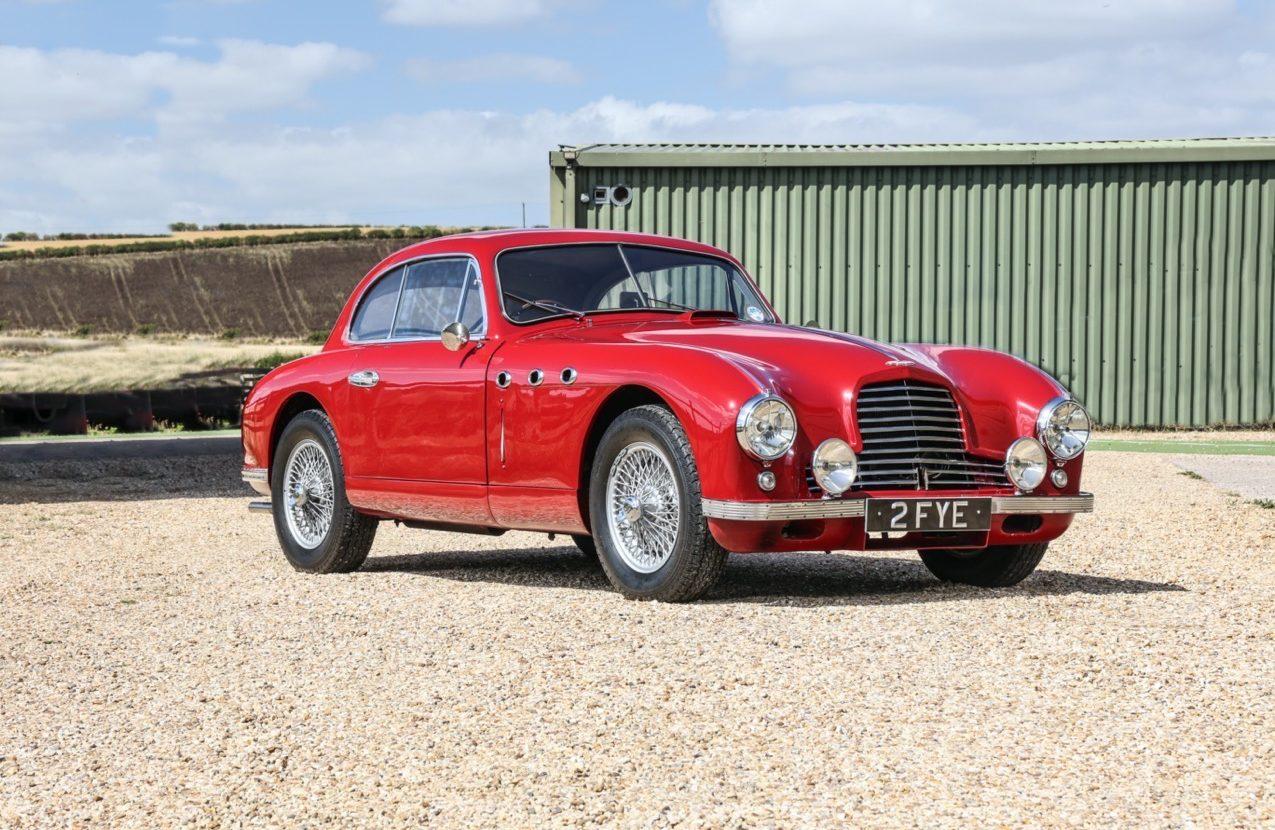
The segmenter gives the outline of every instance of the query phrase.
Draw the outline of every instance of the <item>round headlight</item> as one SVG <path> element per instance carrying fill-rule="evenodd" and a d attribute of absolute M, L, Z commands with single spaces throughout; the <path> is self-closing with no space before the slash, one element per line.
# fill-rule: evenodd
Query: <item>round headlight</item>
<path fill-rule="evenodd" d="M 764 393 L 747 401 L 741 408 L 737 421 L 737 438 L 742 448 L 752 456 L 765 461 L 775 460 L 785 454 L 793 444 L 796 436 L 796 419 L 790 407 L 779 398 Z"/>
<path fill-rule="evenodd" d="M 1040 439 L 1057 459 L 1065 461 L 1074 458 L 1084 451 L 1091 434 L 1091 420 L 1085 409 L 1076 401 L 1064 398 L 1057 398 L 1043 408 L 1038 418 L 1037 426 Z"/>
<path fill-rule="evenodd" d="M 1048 458 L 1042 444 L 1034 438 L 1022 437 L 1011 444 L 1006 455 L 1006 472 L 1013 484 L 1020 490 L 1025 492 L 1034 490 L 1044 481 L 1048 466 Z"/>
<path fill-rule="evenodd" d="M 857 458 L 851 447 L 844 441 L 838 438 L 828 438 L 815 449 L 812 460 L 812 471 L 817 482 L 824 492 L 830 495 L 840 495 L 851 487 L 857 474 Z"/>

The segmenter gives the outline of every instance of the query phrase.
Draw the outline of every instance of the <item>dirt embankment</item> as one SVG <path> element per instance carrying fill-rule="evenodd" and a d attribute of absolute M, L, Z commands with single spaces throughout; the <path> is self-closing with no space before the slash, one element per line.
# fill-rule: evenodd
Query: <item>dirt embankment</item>
<path fill-rule="evenodd" d="M 303 243 L 193 251 L 90 256 L 55 259 L 0 262 L 0 324 L 9 329 L 73 331 L 85 327 L 95 333 L 124 333 L 142 331 L 221 334 L 232 330 L 243 336 L 303 338 L 318 330 L 327 332 L 353 286 L 376 262 L 407 243 L 402 239 Z"/>

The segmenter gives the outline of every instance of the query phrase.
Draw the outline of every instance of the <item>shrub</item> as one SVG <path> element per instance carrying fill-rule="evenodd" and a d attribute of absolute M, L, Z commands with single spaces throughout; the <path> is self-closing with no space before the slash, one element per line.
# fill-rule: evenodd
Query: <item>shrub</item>
<path fill-rule="evenodd" d="M 198 224 L 190 222 L 173 222 L 168 225 L 169 230 L 174 233 L 181 232 L 197 231 L 200 229 Z"/>
<path fill-rule="evenodd" d="M 233 327 L 223 330 L 220 335 L 220 338 L 224 340 L 233 340 L 239 338 L 239 333 L 238 329 Z"/>
<path fill-rule="evenodd" d="M 140 336 L 148 336 L 154 333 L 156 329 L 155 325 L 151 323 L 138 324 L 135 329 L 135 333 Z"/>
<path fill-rule="evenodd" d="M 93 329 L 90 324 L 81 324 L 73 332 L 75 336 L 86 337 L 92 334 Z"/>
<path fill-rule="evenodd" d="M 32 241 L 40 239 L 40 234 L 31 232 L 15 231 L 7 234 L 4 238 L 7 241 Z"/>
<path fill-rule="evenodd" d="M 329 332 L 321 330 L 312 330 L 305 339 L 306 343 L 317 345 L 321 345 L 325 343 L 329 335 Z"/>
<path fill-rule="evenodd" d="M 252 368 L 269 371 L 283 364 L 300 358 L 305 355 L 297 353 L 273 352 L 257 359 L 252 365 Z"/>

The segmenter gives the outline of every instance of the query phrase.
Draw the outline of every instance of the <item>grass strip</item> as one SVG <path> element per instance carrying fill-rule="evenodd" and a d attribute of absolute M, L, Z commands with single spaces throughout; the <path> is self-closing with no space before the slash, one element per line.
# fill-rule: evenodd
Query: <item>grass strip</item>
<path fill-rule="evenodd" d="M 1094 438 L 1089 446 L 1089 450 L 1173 454 L 1230 455 L 1248 455 L 1275 456 L 1275 442 L 1229 441 L 1184 441 L 1146 439 L 1110 439 Z"/>

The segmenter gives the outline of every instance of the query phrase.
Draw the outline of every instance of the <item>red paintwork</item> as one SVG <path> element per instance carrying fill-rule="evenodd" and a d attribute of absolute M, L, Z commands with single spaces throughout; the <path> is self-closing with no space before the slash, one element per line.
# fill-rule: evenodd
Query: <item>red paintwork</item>
<path fill-rule="evenodd" d="M 514 325 L 501 315 L 494 275 L 495 255 L 506 249 L 537 245 L 619 241 L 707 253 L 741 265 L 727 253 L 699 243 L 650 235 L 594 231 L 529 230 L 456 235 L 411 245 L 378 264 L 356 287 L 321 352 L 275 369 L 255 387 L 244 408 L 245 466 L 268 468 L 283 409 L 297 394 L 311 396 L 333 420 L 347 471 L 347 494 L 354 507 L 384 517 L 579 533 L 589 531 L 582 490 L 588 490 L 586 440 L 604 403 L 618 391 L 639 388 L 662 399 L 682 422 L 694 452 L 705 498 L 753 501 L 809 499 L 804 473 L 812 450 L 824 438 L 839 435 L 861 450 L 854 412 L 856 391 L 863 384 L 907 377 L 947 386 L 961 405 L 971 452 L 1000 462 L 1013 439 L 1034 433 L 1039 409 L 1066 391 L 1048 375 L 1011 355 L 975 348 L 928 345 L 886 345 L 858 337 L 779 325 L 755 324 L 706 315 L 627 313 Z M 346 333 L 357 300 L 376 277 L 402 261 L 442 254 L 471 254 L 479 263 L 487 313 L 486 336 L 453 353 L 434 340 L 370 345 L 349 342 Z M 734 551 L 870 549 L 860 518 L 799 523 L 782 536 L 784 523 L 709 520 L 710 530 L 722 545 Z M 794 406 L 800 432 L 791 452 L 771 466 L 779 482 L 771 494 L 759 491 L 755 478 L 764 465 L 743 454 L 733 434 L 739 405 L 762 390 L 773 390 Z M 996 520 L 990 533 L 966 540 L 971 546 L 1051 540 L 1066 530 L 1071 516 L 1046 516 L 1039 531 L 1007 535 Z M 1067 464 L 1070 482 L 1064 492 L 1046 482 L 1034 494 L 1079 493 L 1081 458 Z M 373 389 L 351 387 L 345 376 L 361 369 L 378 370 L 382 382 Z M 580 373 L 575 385 L 564 385 L 558 375 L 568 365 Z M 511 372 L 515 381 L 505 390 L 494 383 L 499 371 Z M 526 378 L 537 367 L 546 374 L 542 386 L 531 387 Z M 1008 495 L 1010 488 L 964 491 Z M 506 433 L 502 460 L 499 438 L 502 419 Z M 903 540 L 909 549 L 927 545 L 923 540 Z"/>

